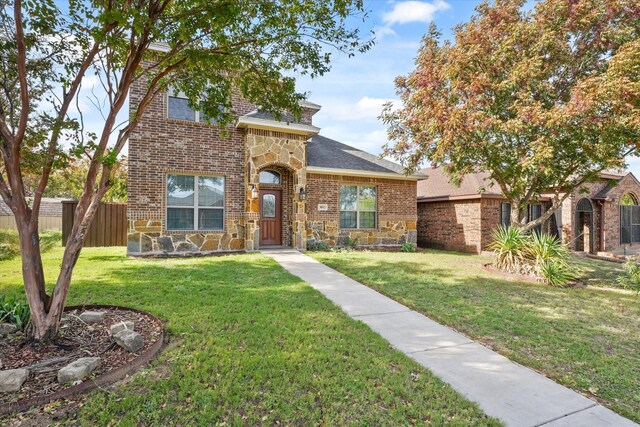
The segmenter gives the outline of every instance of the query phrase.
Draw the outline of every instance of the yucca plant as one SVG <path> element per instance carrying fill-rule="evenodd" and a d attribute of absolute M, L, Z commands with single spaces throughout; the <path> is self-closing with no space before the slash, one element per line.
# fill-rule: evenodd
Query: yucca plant
<path fill-rule="evenodd" d="M 547 234 L 534 233 L 527 238 L 524 250 L 524 256 L 532 259 L 536 265 L 540 265 L 545 262 L 550 261 L 566 261 L 569 257 L 569 251 L 558 237 Z"/>
<path fill-rule="evenodd" d="M 495 256 L 494 265 L 498 269 L 509 272 L 520 273 L 522 269 L 524 260 L 524 249 L 527 237 L 520 229 L 513 227 L 508 227 L 500 226 L 492 231 L 492 236 L 493 240 L 487 247 L 493 251 Z"/>
<path fill-rule="evenodd" d="M 539 276 L 543 278 L 546 284 L 556 287 L 563 287 L 568 285 L 575 276 L 575 272 L 565 261 L 549 259 L 536 264 L 536 266 Z"/>
<path fill-rule="evenodd" d="M 30 310 L 29 305 L 25 302 L 19 301 L 14 297 L 8 298 L 3 295 L 0 295 L 0 323 L 4 322 L 14 324 L 19 330 L 24 330 L 28 327 L 30 320 Z"/>

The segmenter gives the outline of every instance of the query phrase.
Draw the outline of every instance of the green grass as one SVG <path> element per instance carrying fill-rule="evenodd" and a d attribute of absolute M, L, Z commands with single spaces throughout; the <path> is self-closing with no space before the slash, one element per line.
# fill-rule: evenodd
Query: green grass
<path fill-rule="evenodd" d="M 431 423 L 437 425 L 498 425 L 497 421 L 488 417 L 444 383 L 399 352 L 361 323 L 351 319 L 305 283 L 285 271 L 269 258 L 257 254 L 210 258 L 147 260 L 125 258 L 123 249 L 102 249 L 86 248 L 83 252 L 76 269 L 68 304 L 97 303 L 126 305 L 150 311 L 167 322 L 171 343 L 158 360 L 134 376 L 133 380 L 104 392 L 92 392 L 79 411 L 76 422 L 82 425 L 107 425 L 118 421 L 119 425 L 322 425 L 399 425 Z M 15 260 L 0 262 L 0 293 L 21 294 L 20 262 Z M 59 263 L 62 249 L 57 248 L 44 255 L 45 269 L 51 281 Z"/>
<path fill-rule="evenodd" d="M 624 416 L 640 421 L 640 296 L 589 288 L 562 289 L 505 279 L 481 268 L 482 263 L 487 261 L 487 257 L 434 251 L 413 254 L 352 252 L 334 253 L 311 253 L 313 257 L 330 266 L 410 307 L 460 331 L 470 337 L 484 343 L 512 360 L 535 369 L 563 384 L 585 394 L 594 396 L 605 405 Z M 599 263 L 595 263 L 593 269 L 597 271 Z"/>
<path fill-rule="evenodd" d="M 616 278 L 624 273 L 623 264 L 607 261 L 599 260 L 591 258 L 572 256 L 571 261 L 572 265 L 577 268 L 580 278 L 584 280 L 586 284 L 590 286 L 620 288 L 619 282 L 617 284 Z"/>

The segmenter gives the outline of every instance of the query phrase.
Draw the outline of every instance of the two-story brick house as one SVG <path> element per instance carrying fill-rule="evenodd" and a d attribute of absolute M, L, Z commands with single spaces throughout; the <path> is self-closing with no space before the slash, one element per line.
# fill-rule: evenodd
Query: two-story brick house
<path fill-rule="evenodd" d="M 308 102 L 302 103 L 303 113 L 300 121 L 278 121 L 270 114 L 240 98 L 233 98 L 233 108 L 238 118 L 225 134 L 217 124 L 208 122 L 179 94 L 165 93 L 155 97 L 129 141 L 128 254 L 133 255 L 253 251 L 268 245 L 305 249 L 308 242 L 324 241 L 331 245 L 345 245 L 351 238 L 361 245 L 394 245 L 416 241 L 416 176 L 405 176 L 400 166 L 334 140 L 319 135 L 320 129 L 313 124 L 313 115 L 322 107 Z M 147 88 L 141 79 L 130 90 L 130 105 L 133 110 Z"/>

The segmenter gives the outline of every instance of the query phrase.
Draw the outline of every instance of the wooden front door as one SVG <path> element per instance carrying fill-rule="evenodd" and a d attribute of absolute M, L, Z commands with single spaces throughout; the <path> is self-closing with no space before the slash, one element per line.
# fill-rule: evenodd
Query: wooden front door
<path fill-rule="evenodd" d="M 260 245 L 282 245 L 282 226 L 281 203 L 281 190 L 268 190 L 260 190 Z"/>

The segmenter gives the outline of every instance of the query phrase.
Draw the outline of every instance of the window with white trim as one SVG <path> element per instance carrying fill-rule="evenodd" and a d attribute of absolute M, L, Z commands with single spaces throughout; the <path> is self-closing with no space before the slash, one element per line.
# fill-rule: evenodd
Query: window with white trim
<path fill-rule="evenodd" d="M 377 218 L 377 190 L 375 186 L 340 186 L 340 228 L 347 229 L 369 229 L 376 228 Z"/>
<path fill-rule="evenodd" d="M 214 124 L 218 122 L 213 118 L 207 119 L 202 109 L 194 110 L 189 104 L 189 100 L 184 93 L 169 88 L 167 102 L 167 117 L 171 119 L 196 122 Z"/>
<path fill-rule="evenodd" d="M 167 174 L 167 202 L 166 229 L 171 231 L 224 230 L 224 200 L 225 194 L 224 177 L 218 176 L 208 176 Z"/>

